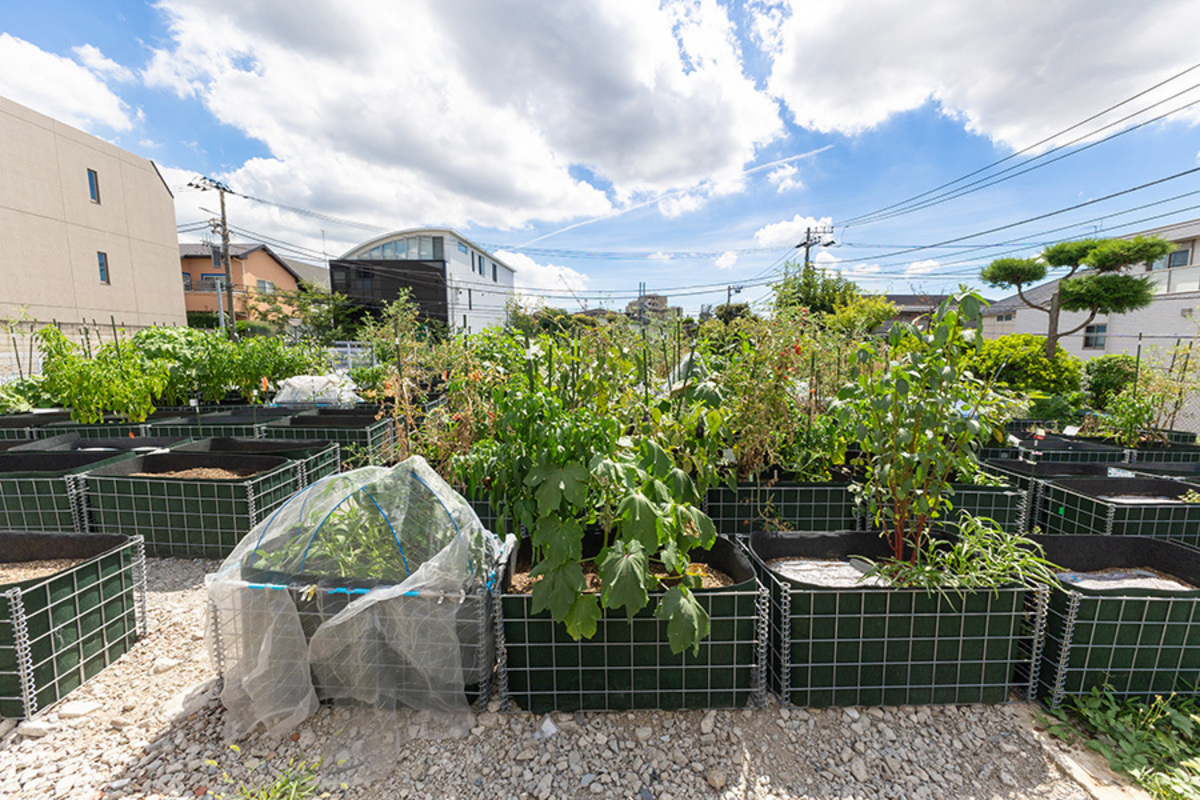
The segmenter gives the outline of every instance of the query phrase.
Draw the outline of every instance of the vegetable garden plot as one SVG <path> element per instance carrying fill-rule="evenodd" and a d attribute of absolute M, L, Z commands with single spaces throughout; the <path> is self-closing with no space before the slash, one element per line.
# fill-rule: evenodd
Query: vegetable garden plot
<path fill-rule="evenodd" d="M 844 559 L 852 555 L 885 556 L 889 551 L 875 533 L 847 532 L 843 533 L 754 533 L 749 540 L 756 567 L 771 596 L 769 676 L 772 689 L 788 702 L 800 706 L 826 706 L 993 703 L 1006 701 L 1013 690 L 1028 690 L 1028 682 L 1019 684 L 1015 671 L 1034 657 L 1037 623 L 1046 595 L 1020 587 L 962 593 L 931 594 L 922 589 L 869 586 L 839 588 L 819 587 L 784 578 L 765 565 L 774 557 Z"/>
<path fill-rule="evenodd" d="M 126 652 L 145 631 L 145 566 L 140 537 L 14 532 L 0 532 L 0 551 L 7 562 L 24 562 L 43 559 L 83 559 L 80 563 L 49 576 L 0 586 L 0 717 L 25 718 L 58 701 Z"/>
<path fill-rule="evenodd" d="M 100 452 L 107 451 L 124 453 L 143 454 L 155 451 L 171 449 L 189 442 L 190 438 L 175 436 L 123 437 L 100 439 L 86 439 L 75 433 L 66 433 L 46 439 L 36 439 L 11 449 L 17 452 Z"/>
<path fill-rule="evenodd" d="M 70 417 L 69 412 L 63 411 L 59 412 L 34 412 L 11 415 L 0 415 L 0 440 L 28 440 L 36 437 L 36 428 L 56 422 L 67 421 Z"/>
<path fill-rule="evenodd" d="M 775 484 L 739 484 L 735 491 L 724 485 L 708 489 L 703 508 L 713 521 L 719 533 L 725 535 L 745 535 L 764 528 L 799 530 L 834 530 L 857 529 L 863 523 L 848 484 L 804 484 L 779 482 Z"/>
<path fill-rule="evenodd" d="M 140 456 L 91 471 L 82 480 L 89 532 L 142 534 L 150 555 L 215 558 L 227 555 L 248 531 L 279 507 L 300 488 L 300 465 L 283 458 L 257 455 L 175 452 L 167 454 Z M 157 475 L 191 469 L 227 470 L 256 473 L 245 477 L 185 478 Z"/>
<path fill-rule="evenodd" d="M 82 473 L 100 466 L 128 458 L 128 454 L 75 452 L 15 452 L 0 453 L 0 530 L 49 531 L 85 531 L 81 483 Z"/>
<path fill-rule="evenodd" d="M 498 539 L 483 529 L 468 504 L 417 457 L 390 469 L 373 467 L 333 476 L 305 489 L 243 539 L 216 574 L 208 577 L 214 652 L 226 684 L 222 697 L 229 711 L 229 732 L 236 737 L 265 722 L 272 731 L 286 731 L 311 714 L 321 701 L 350 702 L 386 709 L 401 707 L 443 712 L 466 712 L 470 700 L 487 697 L 494 662 L 491 593 L 501 548 Z"/>
<path fill-rule="evenodd" d="M 1042 462 L 1034 463 L 1017 459 L 990 459 L 983 463 L 985 470 L 1003 475 L 1018 488 L 1026 492 L 1025 507 L 1025 524 L 1016 531 L 1025 533 L 1036 527 L 1045 530 L 1044 505 L 1041 501 L 1041 490 L 1046 481 L 1061 477 L 1108 477 L 1112 468 L 1108 464 L 1059 462 Z"/>
<path fill-rule="evenodd" d="M 721 588 L 692 590 L 710 618 L 710 635 L 699 642 L 699 652 L 672 653 L 666 624 L 652 615 L 664 592 L 652 592 L 649 605 L 629 619 L 622 613 L 606 610 L 592 639 L 576 640 L 546 612 L 532 613 L 532 595 L 505 592 L 496 599 L 499 664 L 497 674 L 501 702 L 505 708 L 511 699 L 523 709 L 537 713 L 549 711 L 708 708 L 730 708 L 761 700 L 765 687 L 763 669 L 766 643 L 766 597 L 744 552 L 735 542 L 719 537 L 711 551 L 693 550 L 693 558 L 726 572 L 735 584 Z M 510 580 L 517 555 L 514 549 L 505 567 Z"/>
<path fill-rule="evenodd" d="M 1154 478 L 1119 478 L 1066 478 L 1052 480 L 1045 484 L 1041 493 L 1043 509 L 1039 512 L 1045 521 L 1044 532 L 1048 534 L 1093 534 L 1115 536 L 1141 536 L 1178 541 L 1195 546 L 1200 545 L 1200 504 L 1183 502 L 1180 498 L 1195 486 L 1179 481 Z"/>
<path fill-rule="evenodd" d="M 1084 588 L 1076 581 L 1065 580 L 1051 594 L 1040 667 L 1036 673 L 1038 695 L 1055 708 L 1068 696 L 1086 694 L 1093 688 L 1108 686 L 1115 695 L 1149 697 L 1177 692 L 1194 696 L 1200 684 L 1200 589 L 1173 590 L 1116 588 L 1110 589 Z M 1200 587 L 1200 551 L 1174 542 L 1137 537 L 1072 536 L 1064 537 L 1034 537 L 1045 549 L 1048 558 L 1072 571 L 1073 580 L 1081 573 L 1122 567 L 1158 570 Z"/>
<path fill-rule="evenodd" d="M 301 486 L 307 486 L 321 479 L 337 473 L 341 470 L 340 448 L 337 443 L 323 440 L 277 440 L 218 437 L 187 444 L 178 448 L 178 452 L 242 453 L 277 456 L 297 462 L 301 469 Z"/>
<path fill-rule="evenodd" d="M 376 419 L 370 413 L 354 412 L 338 415 L 324 413 L 333 409 L 320 409 L 313 411 L 306 411 L 292 417 L 267 423 L 264 427 L 264 434 L 266 439 L 320 439 L 334 441 L 341 445 L 343 457 L 373 463 L 384 463 L 392 458 L 395 445 L 394 421 L 389 418 Z"/>
<path fill-rule="evenodd" d="M 184 416 L 177 420 L 172 420 L 155 423 L 151 426 L 151 432 L 155 435 L 168 436 L 184 436 L 194 439 L 217 437 L 238 437 L 263 438 L 263 428 L 269 422 L 296 415 L 296 410 L 258 407 L 250 408 L 188 416 Z"/>

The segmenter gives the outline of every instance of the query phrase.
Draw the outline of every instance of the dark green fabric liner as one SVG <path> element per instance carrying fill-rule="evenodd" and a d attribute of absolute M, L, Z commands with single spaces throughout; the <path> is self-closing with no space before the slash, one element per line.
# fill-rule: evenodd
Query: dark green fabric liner
<path fill-rule="evenodd" d="M 1116 694 L 1147 697 L 1179 691 L 1193 697 L 1200 686 L 1200 590 L 1171 592 L 1143 589 L 1094 590 L 1063 584 L 1081 596 L 1069 651 L 1064 652 L 1063 641 L 1069 595 L 1064 591 L 1052 591 L 1040 672 L 1043 696 L 1049 698 L 1048 689 L 1065 660 L 1065 696 L 1087 694 L 1093 687 L 1111 686 Z M 1119 567 L 1147 567 L 1164 572 L 1200 587 L 1200 551 L 1179 543 L 1143 537 L 1071 536 L 1033 536 L 1043 547 L 1049 560 L 1073 571 L 1091 571 Z"/>
<path fill-rule="evenodd" d="M 128 651 L 137 639 L 137 630 L 132 566 L 136 551 L 132 536 L 11 532 L 0 532 L 0 550 L 6 563 L 63 558 L 84 558 L 89 560 L 50 577 L 0 585 L 0 716 L 19 719 L 24 715 L 10 601 L 3 594 L 12 588 L 21 588 L 34 668 L 34 692 L 39 710 L 53 704 Z"/>
<path fill-rule="evenodd" d="M 1200 463 L 1200 447 L 1193 444 L 1182 444 L 1173 442 L 1166 444 L 1144 444 L 1128 450 L 1130 462 L 1134 464 L 1184 463 Z"/>
<path fill-rule="evenodd" d="M 1140 462 L 1125 465 L 1126 469 L 1138 476 L 1149 477 L 1160 477 L 1187 480 L 1194 482 L 1200 482 L 1200 462 Z"/>
<path fill-rule="evenodd" d="M 341 467 L 339 458 L 334 456 L 332 449 L 336 442 L 313 439 L 282 440 L 225 437 L 213 437 L 183 445 L 175 449 L 179 452 L 212 452 L 272 455 L 303 463 L 306 485 L 339 472 Z"/>
<path fill-rule="evenodd" d="M 501 599 L 510 697 L 523 709 L 541 714 L 548 711 L 713 708 L 745 706 L 754 690 L 757 582 L 750 561 L 733 542 L 720 537 L 711 551 L 693 551 L 693 559 L 721 569 L 735 581 L 734 586 L 695 592 L 698 600 L 712 618 L 710 636 L 701 643 L 699 655 L 671 653 L 665 624 L 652 616 L 661 593 L 652 593 L 647 606 L 630 621 L 623 613 L 605 610 L 594 638 L 577 642 L 546 611 L 532 615 L 530 594 L 504 594 Z"/>
<path fill-rule="evenodd" d="M 1025 439 L 1019 444 L 1020 457 L 1027 460 L 1086 463 L 1091 462 L 1100 463 L 1121 462 L 1126 460 L 1126 453 L 1123 448 L 1079 438 L 1050 435 L 1041 440 Z"/>
<path fill-rule="evenodd" d="M 64 421 L 41 426 L 35 429 L 35 438 L 48 438 L 67 433 L 78 433 L 82 438 L 95 439 L 104 439 L 142 435 L 146 426 L 156 422 L 177 421 L 178 417 L 160 412 L 154 412 L 143 422 L 125 422 L 113 415 L 106 415 L 102 422 L 93 424 Z"/>
<path fill-rule="evenodd" d="M 156 556 L 220 558 L 228 554 L 244 535 L 301 487 L 297 462 L 274 456 L 216 453 L 173 452 L 159 455 L 140 456 L 92 471 L 85 478 L 87 505 L 93 531 L 137 533 L 145 537 L 147 553 Z M 226 480 L 143 477 L 130 474 L 142 472 L 160 473 L 202 467 L 259 469 L 260 473 L 251 477 Z"/>
<path fill-rule="evenodd" d="M 0 530 L 50 531 L 71 532 L 77 529 L 75 509 L 66 476 L 78 474 L 97 467 L 129 458 L 128 454 L 73 452 L 8 452 L 0 453 Z"/>
<path fill-rule="evenodd" d="M 703 509 L 713 520 L 719 533 L 725 535 L 744 535 L 767 526 L 796 530 L 851 529 L 858 527 L 859 514 L 848 484 L 830 483 L 798 483 L 781 482 L 772 484 L 739 484 L 735 491 L 726 486 L 715 486 L 708 490 Z"/>
<path fill-rule="evenodd" d="M 1018 588 L 942 596 L 921 590 L 863 586 L 833 589 L 808 585 L 772 574 L 767 583 L 772 594 L 771 659 L 772 688 L 794 705 L 805 707 L 971 703 L 1006 702 L 1020 658 L 1020 639 L 1028 592 Z M 750 548 L 763 563 L 781 557 L 839 559 L 856 554 L 878 559 L 891 553 L 878 534 L 859 532 L 756 532 L 750 536 Z M 790 593 L 791 619 L 778 619 L 784 592 Z M 791 666 L 786 676 L 782 674 L 785 647 Z"/>
<path fill-rule="evenodd" d="M 29 440 L 38 436 L 36 429 L 41 426 L 70 419 L 69 412 L 61 411 L 40 413 L 26 413 L 6 415 L 0 415 L 0 440 L 8 441 L 15 440 Z"/>
<path fill-rule="evenodd" d="M 15 452 L 53 452 L 85 450 L 91 452 L 107 449 L 120 452 L 174 448 L 190 441 L 188 437 L 176 436 L 159 436 L 145 437 L 141 436 L 98 439 L 86 439 L 75 433 L 66 433 L 50 438 L 30 441 L 12 449 Z"/>
<path fill-rule="evenodd" d="M 1111 534 L 1115 536 L 1145 536 L 1179 541 L 1193 546 L 1200 545 L 1200 504 L 1178 503 L 1114 503 L 1100 499 L 1100 495 L 1140 494 L 1179 497 L 1195 486 L 1184 482 L 1162 478 L 1074 478 L 1054 479 L 1045 484 L 1042 490 L 1047 517 L 1046 534 Z M 1107 528 L 1111 517 L 1111 531 Z"/>
<path fill-rule="evenodd" d="M 1034 463 L 1017 459 L 989 459 L 983 463 L 983 469 L 1002 476 L 1027 494 L 1027 515 L 1025 528 L 1022 533 L 1030 531 L 1036 527 L 1045 530 L 1045 506 L 1040 501 L 1042 484 L 1049 479 L 1060 477 L 1107 477 L 1111 465 L 1091 462 L 1064 462 L 1042 461 Z"/>
<path fill-rule="evenodd" d="M 297 412 L 293 410 L 273 407 L 251 407 L 237 410 L 187 415 L 179 419 L 152 424 L 151 431 L 156 435 L 180 435 L 192 438 L 211 437 L 254 437 L 267 422 L 294 416 Z"/>
<path fill-rule="evenodd" d="M 362 412 L 348 414 L 340 417 L 330 415 L 316 416 L 322 410 L 308 411 L 292 417 L 267 423 L 263 428 L 265 439 L 320 439 L 334 441 L 342 445 L 342 459 L 359 467 L 368 461 L 375 463 L 385 463 L 391 458 L 394 441 L 392 430 L 393 420 L 386 418 L 375 420 L 372 415 Z"/>

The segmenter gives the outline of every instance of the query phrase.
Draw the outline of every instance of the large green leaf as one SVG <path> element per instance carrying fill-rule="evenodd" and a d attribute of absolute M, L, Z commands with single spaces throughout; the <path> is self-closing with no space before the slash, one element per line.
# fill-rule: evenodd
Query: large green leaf
<path fill-rule="evenodd" d="M 698 496 L 695 485 L 690 476 L 685 472 L 677 467 L 670 470 L 665 482 L 671 493 L 676 501 L 686 503 L 698 503 Z"/>
<path fill-rule="evenodd" d="M 582 464 L 572 463 L 558 467 L 547 467 L 531 472 L 531 477 L 537 475 L 538 488 L 535 493 L 538 504 L 539 516 L 545 516 L 559 510 L 564 497 L 570 504 L 580 508 L 586 504 L 587 486 L 590 479 L 590 473 Z"/>
<path fill-rule="evenodd" d="M 639 492 L 633 492 L 623 498 L 618 507 L 619 527 L 623 540 L 638 540 L 649 553 L 658 550 L 658 536 L 656 524 L 658 517 L 657 510 L 647 497 Z"/>
<path fill-rule="evenodd" d="M 668 590 L 659 602 L 654 613 L 656 618 L 667 621 L 668 642 L 673 653 L 681 653 L 691 647 L 694 655 L 699 655 L 700 642 L 709 634 L 709 616 L 696 599 L 692 592 L 684 587 L 676 586 Z"/>
<path fill-rule="evenodd" d="M 583 594 L 577 597 L 563 621 L 569 634 L 578 641 L 580 638 L 589 639 L 596 634 L 597 624 L 602 615 L 596 595 L 592 594 Z"/>
<path fill-rule="evenodd" d="M 602 581 L 602 602 L 605 608 L 624 608 L 629 619 L 649 602 L 646 587 L 649 558 L 646 550 L 638 540 L 616 542 L 608 551 L 600 566 Z"/>
<path fill-rule="evenodd" d="M 569 561 L 579 561 L 582 554 L 583 528 L 577 520 L 554 515 L 540 518 L 533 527 L 532 536 L 532 544 L 543 551 L 539 566 L 546 564 L 548 569 Z"/>
<path fill-rule="evenodd" d="M 550 569 L 541 570 L 537 567 L 531 571 L 531 575 L 541 575 L 541 580 L 534 584 L 532 592 L 532 612 L 536 613 L 548 609 L 555 620 L 563 621 L 586 586 L 581 566 L 578 562 L 569 562 Z"/>
<path fill-rule="evenodd" d="M 653 440 L 645 439 L 641 443 L 641 466 L 654 477 L 660 479 L 665 478 L 673 466 L 672 460 L 669 454 Z"/>

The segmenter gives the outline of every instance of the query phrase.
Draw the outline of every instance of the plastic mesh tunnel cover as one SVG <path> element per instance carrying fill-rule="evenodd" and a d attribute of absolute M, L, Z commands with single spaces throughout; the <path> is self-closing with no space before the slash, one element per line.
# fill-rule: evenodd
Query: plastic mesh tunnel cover
<path fill-rule="evenodd" d="M 472 589 L 490 580 L 501 546 L 497 538 L 483 527 L 471 507 L 418 456 L 391 468 L 370 467 L 326 478 L 301 491 L 247 535 L 207 583 L 217 613 L 214 646 L 220 647 L 225 662 L 225 687 L 221 697 L 228 710 L 226 735 L 239 739 L 263 722 L 271 734 L 283 734 L 314 712 L 318 700 L 351 701 L 380 709 L 404 708 L 436 712 L 468 712 L 461 650 L 480 643 L 462 641 L 472 628 L 455 624 L 460 602 Z"/>

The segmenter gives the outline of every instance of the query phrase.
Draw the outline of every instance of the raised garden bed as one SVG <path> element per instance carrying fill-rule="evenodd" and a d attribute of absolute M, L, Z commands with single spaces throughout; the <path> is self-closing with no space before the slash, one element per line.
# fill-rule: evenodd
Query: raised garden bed
<path fill-rule="evenodd" d="M 793 705 L 810 707 L 1004 702 L 1017 687 L 1016 668 L 1029 662 L 1032 651 L 1026 638 L 1034 632 L 1027 606 L 1033 593 L 1023 587 L 965 593 L 930 594 L 923 590 L 869 585 L 821 586 L 788 579 L 765 565 L 776 558 L 795 558 L 845 561 L 857 554 L 879 559 L 891 553 L 877 534 L 858 532 L 804 533 L 752 533 L 749 546 L 771 599 L 769 675 L 771 688 Z"/>
<path fill-rule="evenodd" d="M 718 486 L 708 489 L 703 509 L 713 521 L 719 533 L 728 536 L 745 536 L 756 530 L 771 529 L 810 530 L 857 529 L 862 525 L 861 517 L 848 484 L 828 483 L 799 483 L 780 482 L 771 484 L 739 484 L 735 491 L 726 486 Z"/>
<path fill-rule="evenodd" d="M 1183 502 L 1180 498 L 1195 486 L 1183 482 L 1160 478 L 1065 478 L 1049 481 L 1042 489 L 1046 534 L 1092 534 L 1114 536 L 1141 536 L 1178 541 L 1195 546 L 1200 544 L 1200 504 Z"/>
<path fill-rule="evenodd" d="M 140 456 L 92 470 L 82 480 L 89 532 L 142 534 L 150 555 L 218 558 L 228 554 L 242 537 L 301 487 L 299 464 L 280 457 L 219 453 L 174 453 Z M 246 477 L 206 478 L 181 478 L 168 475 L 198 469 L 256 473 Z"/>
<path fill-rule="evenodd" d="M 36 437 L 35 429 L 48 424 L 70 420 L 70 414 L 66 411 L 48 411 L 46 412 L 32 412 L 10 415 L 0 415 L 0 440 L 29 440 Z"/>
<path fill-rule="evenodd" d="M 1105 464 L 1090 462 L 1040 462 L 1034 463 L 1017 459 L 988 459 L 983 465 L 985 470 L 1001 475 L 1026 493 L 1026 508 L 1025 523 L 1017 532 L 1027 532 L 1035 528 L 1046 529 L 1045 507 L 1041 493 L 1043 484 L 1049 480 L 1062 477 L 1108 477 L 1113 468 Z"/>
<path fill-rule="evenodd" d="M 502 579 L 504 590 L 497 605 L 503 639 L 498 642 L 498 680 L 501 702 L 515 701 L 522 709 L 539 713 L 550 711 L 705 708 L 740 707 L 761 696 L 764 688 L 761 666 L 765 648 L 765 598 L 747 556 L 733 541 L 719 537 L 711 551 L 693 550 L 693 558 L 725 572 L 735 582 L 729 587 L 693 590 L 710 617 L 710 636 L 700 642 L 699 655 L 671 653 L 666 624 L 652 615 L 661 593 L 651 593 L 650 603 L 630 620 L 624 614 L 605 610 L 592 639 L 576 641 L 546 612 L 531 614 L 532 596 L 507 591 L 519 554 L 513 550 Z"/>
<path fill-rule="evenodd" d="M 1044 547 L 1048 559 L 1072 571 L 1051 594 L 1037 683 L 1039 696 L 1055 708 L 1067 697 L 1085 694 L 1098 687 L 1107 687 L 1114 695 L 1149 697 L 1177 692 L 1194 694 L 1200 685 L 1200 589 L 1129 588 L 1118 581 L 1105 581 L 1113 588 L 1095 588 L 1080 580 L 1084 573 L 1118 569 L 1153 570 L 1176 578 L 1194 587 L 1200 587 L 1200 551 L 1169 541 L 1141 537 L 1045 536 L 1034 538 Z"/>
<path fill-rule="evenodd" d="M 128 454 L 76 452 L 10 452 L 0 453 L 0 530 L 85 532 L 81 483 L 82 473 L 114 461 L 129 458 Z"/>
<path fill-rule="evenodd" d="M 180 418 L 169 413 L 159 411 L 152 414 L 143 422 L 130 422 L 122 420 L 114 415 L 107 415 L 102 422 L 93 424 L 76 422 L 71 419 L 40 426 L 34 429 L 35 438 L 48 438 L 70 433 L 77 434 L 83 438 L 107 439 L 132 436 L 152 436 L 151 425 L 157 422 L 174 421 Z"/>
<path fill-rule="evenodd" d="M 278 440 L 217 437 L 181 445 L 176 451 L 184 452 L 240 453 L 277 456 L 297 462 L 301 470 L 301 486 L 306 486 L 330 475 L 337 474 L 341 467 L 340 446 L 335 442 L 320 440 Z"/>
<path fill-rule="evenodd" d="M 1127 460 L 1126 451 L 1120 447 L 1080 438 L 1060 436 L 1047 436 L 1041 439 L 1032 438 L 1020 439 L 1017 447 L 1020 459 L 1035 462 L 1050 461 L 1064 463 L 1115 463 Z"/>
<path fill-rule="evenodd" d="M 1200 462 L 1143 462 L 1126 465 L 1124 477 L 1144 477 L 1165 478 L 1200 483 Z M 1113 476 L 1110 470 L 1110 477 Z"/>
<path fill-rule="evenodd" d="M 1146 442 L 1127 450 L 1129 461 L 1134 464 L 1177 463 L 1195 463 L 1200 464 L 1200 447 L 1194 444 L 1183 444 L 1169 441 L 1165 443 Z"/>
<path fill-rule="evenodd" d="M 150 452 L 174 448 L 190 441 L 188 437 L 169 436 L 133 437 L 121 437 L 102 439 L 86 439 L 76 433 L 66 433 L 46 439 L 36 439 L 11 449 L 18 452 L 111 452 L 145 454 Z"/>
<path fill-rule="evenodd" d="M 82 534 L 9 532 L 0 532 L 0 557 L 9 565 L 63 558 L 70 566 L 47 575 L 0 584 L 0 716 L 10 718 L 28 717 L 59 700 L 125 653 L 145 630 L 144 561 L 138 537 L 115 535 L 98 536 Z"/>
<path fill-rule="evenodd" d="M 341 445 L 342 457 L 356 467 L 367 463 L 378 464 L 386 463 L 392 458 L 395 444 L 394 422 L 389 418 L 376 419 L 372 412 L 347 409 L 318 409 L 302 412 L 289 418 L 272 421 L 263 426 L 264 437 L 270 439 L 318 439 L 334 441 Z"/>
<path fill-rule="evenodd" d="M 150 427 L 153 435 L 170 436 L 186 436 L 193 439 L 213 437 L 242 437 L 261 438 L 266 423 L 296 415 L 296 410 L 268 407 L 250 407 L 235 410 L 184 416 L 177 420 L 172 420 L 155 423 Z"/>

